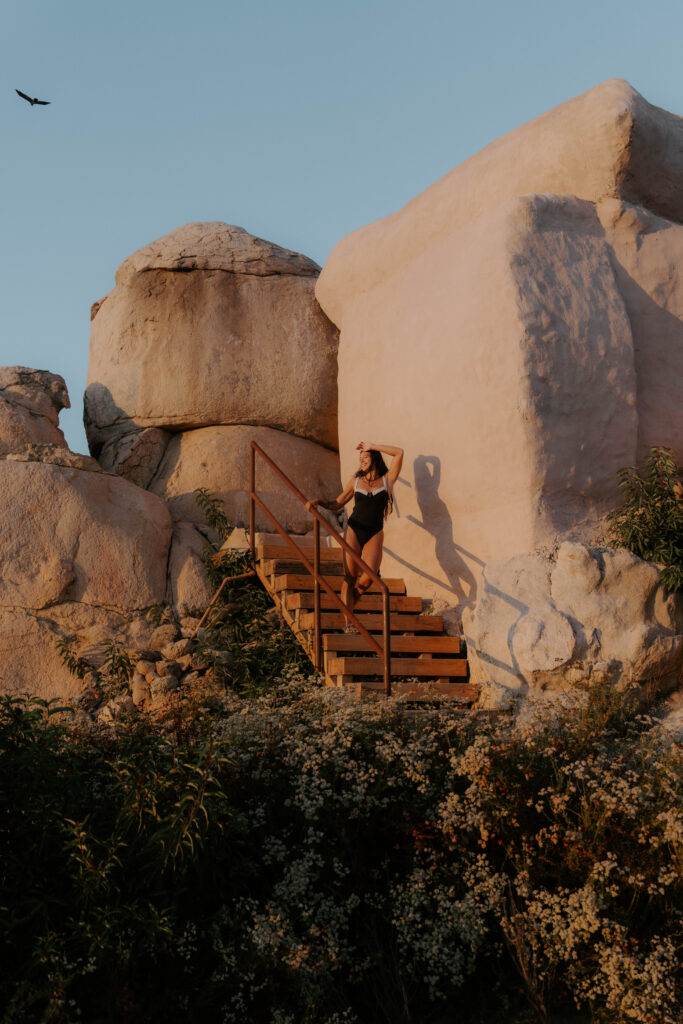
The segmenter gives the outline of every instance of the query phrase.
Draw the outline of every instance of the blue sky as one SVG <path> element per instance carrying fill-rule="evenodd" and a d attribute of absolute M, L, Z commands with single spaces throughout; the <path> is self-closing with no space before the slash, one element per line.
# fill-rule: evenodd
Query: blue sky
<path fill-rule="evenodd" d="M 108 5 L 94 0 L 2 0 L 0 116 L 3 130 L 0 365 L 22 364 L 63 374 L 74 406 L 60 418 L 70 446 L 86 451 L 81 419 L 88 356 L 90 304 L 113 288 L 116 268 L 131 252 L 190 220 L 224 220 L 323 262 L 341 236 L 392 211 L 493 139 L 607 78 L 624 77 L 651 102 L 683 115 L 681 52 L 683 5 L 678 2 L 539 2 L 346 1 L 214 2 L 210 0 L 124 0 Z M 15 94 L 15 88 L 51 101 L 51 106 L 32 108 Z"/>

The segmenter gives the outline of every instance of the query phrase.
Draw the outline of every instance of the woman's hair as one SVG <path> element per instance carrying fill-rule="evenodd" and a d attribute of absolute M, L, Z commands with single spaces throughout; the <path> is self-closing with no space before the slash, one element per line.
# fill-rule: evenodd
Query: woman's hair
<path fill-rule="evenodd" d="M 375 477 L 382 477 L 387 474 L 388 468 L 380 451 L 372 449 L 368 450 L 371 459 L 369 469 L 365 471 L 359 468 L 355 474 L 356 478 L 364 476 L 368 473 L 372 473 L 374 470 Z M 393 495 L 390 495 L 384 513 L 385 520 L 393 509 Z"/>

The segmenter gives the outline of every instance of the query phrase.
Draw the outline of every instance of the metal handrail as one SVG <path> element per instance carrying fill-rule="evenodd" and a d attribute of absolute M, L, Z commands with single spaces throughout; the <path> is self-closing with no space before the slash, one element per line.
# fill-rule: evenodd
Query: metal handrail
<path fill-rule="evenodd" d="M 284 529 L 256 493 L 255 480 L 256 453 L 264 460 L 302 504 L 306 505 L 308 500 L 296 486 L 255 441 L 250 441 L 250 486 L 249 535 L 251 556 L 255 564 L 255 505 L 259 507 L 279 533 L 294 550 L 314 582 L 314 663 L 317 670 L 322 671 L 322 638 L 320 618 L 320 590 L 321 586 L 351 620 L 376 653 L 383 659 L 383 679 L 385 696 L 391 696 L 391 647 L 390 596 L 388 587 L 375 571 L 371 569 L 338 532 L 313 507 L 310 511 L 314 521 L 314 565 L 310 564 L 303 552 Z M 347 555 L 379 586 L 383 599 L 383 646 L 379 644 L 357 617 L 327 583 L 320 572 L 320 528 L 321 524 Z"/>

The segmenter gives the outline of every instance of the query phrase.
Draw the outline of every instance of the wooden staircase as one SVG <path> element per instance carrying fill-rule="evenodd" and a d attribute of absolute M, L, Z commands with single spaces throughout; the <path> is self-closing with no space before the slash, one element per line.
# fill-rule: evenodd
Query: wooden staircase
<path fill-rule="evenodd" d="M 382 577 L 390 593 L 391 656 L 392 694 L 408 696 L 410 700 L 454 701 L 465 706 L 471 706 L 479 697 L 479 687 L 468 682 L 468 665 L 459 638 L 446 635 L 441 616 L 423 614 L 423 598 L 407 595 L 404 579 Z M 314 610 L 313 579 L 279 534 L 260 533 L 255 536 L 255 568 L 258 576 L 309 657 L 313 661 Z M 321 623 L 325 682 L 331 686 L 350 688 L 360 696 L 382 696 L 382 660 L 373 653 L 366 639 L 359 634 L 344 634 L 344 617 L 330 596 L 321 590 Z M 342 551 L 333 541 L 321 538 L 320 567 L 327 583 L 338 593 L 343 583 Z M 356 604 L 355 613 L 368 632 L 382 634 L 382 598 L 375 584 Z M 313 539 L 296 536 L 295 541 L 309 560 L 313 559 Z"/>

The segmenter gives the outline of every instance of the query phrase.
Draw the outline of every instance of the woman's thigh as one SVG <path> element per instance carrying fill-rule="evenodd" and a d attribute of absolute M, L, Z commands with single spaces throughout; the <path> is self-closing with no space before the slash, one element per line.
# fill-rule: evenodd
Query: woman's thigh
<path fill-rule="evenodd" d="M 365 545 L 362 550 L 362 558 L 368 565 L 372 569 L 376 572 L 380 568 L 383 550 L 383 530 L 371 538 Z"/>
<path fill-rule="evenodd" d="M 358 565 L 344 553 L 343 559 L 345 575 L 351 578 L 356 579 L 359 569 Z M 360 555 L 361 553 L 361 545 L 351 526 L 347 526 L 345 538 L 350 547 Z"/>

